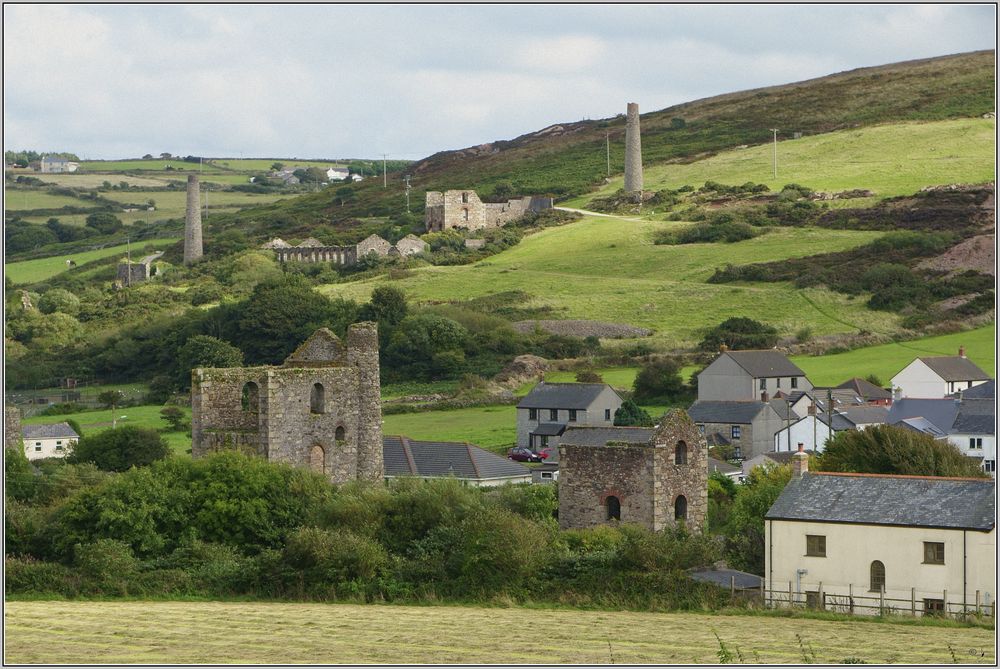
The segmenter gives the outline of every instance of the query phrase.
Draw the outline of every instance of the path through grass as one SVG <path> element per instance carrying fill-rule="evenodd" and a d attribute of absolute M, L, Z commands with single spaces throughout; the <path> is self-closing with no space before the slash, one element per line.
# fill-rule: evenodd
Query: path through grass
<path fill-rule="evenodd" d="M 853 657 L 873 663 L 950 664 L 953 648 L 959 663 L 995 664 L 993 630 L 854 620 L 845 621 L 744 616 L 466 607 L 415 607 L 332 604 L 184 602 L 16 602 L 7 602 L 5 609 L 5 662 L 17 664 L 101 663 L 148 664 L 420 664 L 572 663 L 587 664 L 718 663 L 716 632 L 733 653 L 737 646 L 748 662 L 798 664 L 804 662 L 834 664 Z M 517 633 L 539 625 L 526 622 L 544 620 L 544 633 Z"/>

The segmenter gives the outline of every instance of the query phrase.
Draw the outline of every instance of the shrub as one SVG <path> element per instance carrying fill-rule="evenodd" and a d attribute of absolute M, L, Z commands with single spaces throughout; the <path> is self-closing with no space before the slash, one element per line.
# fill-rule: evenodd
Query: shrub
<path fill-rule="evenodd" d="M 140 467 L 148 465 L 167 456 L 170 450 L 166 442 L 156 430 L 129 425 L 87 436 L 81 437 L 66 460 L 71 463 L 80 463 L 91 462 L 102 470 L 122 472 L 134 467 Z"/>
<path fill-rule="evenodd" d="M 749 318 L 741 317 L 734 317 L 728 319 L 709 331 L 699 345 L 699 350 L 710 351 L 716 351 L 724 344 L 734 350 L 771 348 L 777 344 L 778 334 L 776 329 L 765 324 Z"/>
<path fill-rule="evenodd" d="M 59 594 L 65 596 L 72 596 L 78 593 L 79 579 L 70 567 L 59 563 L 39 561 L 30 557 L 9 557 L 5 558 L 5 594 Z"/>
<path fill-rule="evenodd" d="M 878 425 L 862 431 L 847 430 L 839 433 L 828 443 L 819 460 L 819 466 L 825 471 L 933 476 L 988 477 L 974 459 L 969 458 L 948 442 L 935 440 L 932 436 L 889 425 Z"/>
<path fill-rule="evenodd" d="M 637 426 L 644 427 L 653 425 L 653 421 L 649 413 L 640 407 L 631 399 L 627 399 L 622 404 L 615 412 L 613 424 L 616 426 Z"/>
<path fill-rule="evenodd" d="M 50 314 L 56 312 L 64 313 L 75 317 L 80 312 L 80 299 L 75 295 L 69 291 L 61 288 L 53 288 L 49 290 L 39 299 L 38 306 L 39 311 L 45 314 Z"/>
<path fill-rule="evenodd" d="M 586 370 L 582 370 L 576 373 L 575 378 L 576 382 L 581 383 L 603 383 L 603 379 L 601 375 L 592 370 L 588 369 Z"/>

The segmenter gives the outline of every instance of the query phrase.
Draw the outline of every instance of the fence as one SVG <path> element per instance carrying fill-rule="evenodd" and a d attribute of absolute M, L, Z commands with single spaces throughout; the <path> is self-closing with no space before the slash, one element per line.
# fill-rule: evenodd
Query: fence
<path fill-rule="evenodd" d="M 798 591 L 790 580 L 787 589 L 767 589 L 761 584 L 761 596 L 767 608 L 803 608 L 855 615 L 882 616 L 887 615 L 920 616 L 929 615 L 959 619 L 996 617 L 996 602 L 985 601 L 981 590 L 976 590 L 974 595 L 968 594 L 963 602 L 961 594 L 949 596 L 948 590 L 942 590 L 939 594 L 921 590 L 918 596 L 917 588 L 910 588 L 909 597 L 888 597 L 884 586 L 878 591 L 855 587 L 851 584 L 834 592 L 827 591 L 822 582 L 810 585 L 800 584 Z"/>

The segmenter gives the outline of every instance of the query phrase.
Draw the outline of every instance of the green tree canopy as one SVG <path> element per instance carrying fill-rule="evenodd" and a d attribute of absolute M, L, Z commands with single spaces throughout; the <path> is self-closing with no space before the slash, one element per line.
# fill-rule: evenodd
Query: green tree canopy
<path fill-rule="evenodd" d="M 987 477 L 976 460 L 966 456 L 947 441 L 940 441 L 929 435 L 890 425 L 879 425 L 863 430 L 847 430 L 837 433 L 819 457 L 818 465 L 823 471 L 935 476 Z"/>
<path fill-rule="evenodd" d="M 111 234 L 122 229 L 123 225 L 120 219 L 108 212 L 97 212 L 87 216 L 85 226 L 95 229 L 102 234 Z"/>
<path fill-rule="evenodd" d="M 727 553 L 732 567 L 761 575 L 764 573 L 765 555 L 764 537 L 765 533 L 764 516 L 776 500 L 791 478 L 791 466 L 764 465 L 753 468 L 750 472 L 744 485 L 738 487 L 735 498 L 729 510 L 729 517 L 727 527 Z"/>
<path fill-rule="evenodd" d="M 179 379 L 182 388 L 186 388 L 190 382 L 192 370 L 199 367 L 239 367 L 243 365 L 243 352 L 234 346 L 218 338 L 206 335 L 195 335 L 188 339 L 186 343 L 180 348 L 177 354 Z"/>
<path fill-rule="evenodd" d="M 626 399 L 615 413 L 613 425 L 618 426 L 637 426 L 644 427 L 653 425 L 653 421 L 649 413 L 640 407 L 631 399 Z"/>
<path fill-rule="evenodd" d="M 67 458 L 67 462 L 76 463 L 91 462 L 104 471 L 125 471 L 134 466 L 141 467 L 166 457 L 170 451 L 166 442 L 156 430 L 134 426 L 122 426 L 81 438 Z"/>
<path fill-rule="evenodd" d="M 60 288 L 52 288 L 45 293 L 39 300 L 38 307 L 42 313 L 47 314 L 58 312 L 74 316 L 78 314 L 80 310 L 80 299 L 70 291 Z"/>
<path fill-rule="evenodd" d="M 765 324 L 749 318 L 741 317 L 736 317 L 728 319 L 709 331 L 699 345 L 700 350 L 711 351 L 718 351 L 723 343 L 732 350 L 765 349 L 774 347 L 778 341 L 778 334 L 776 329 Z"/>
<path fill-rule="evenodd" d="M 681 367 L 679 362 L 672 358 L 659 358 L 643 364 L 633 383 L 633 387 L 635 399 L 642 401 L 654 400 L 673 401 L 685 398 L 689 391 L 680 374 Z"/>

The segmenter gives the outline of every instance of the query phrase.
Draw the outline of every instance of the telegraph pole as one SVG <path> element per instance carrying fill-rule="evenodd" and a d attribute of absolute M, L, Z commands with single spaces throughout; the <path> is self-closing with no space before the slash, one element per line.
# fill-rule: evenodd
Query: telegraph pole
<path fill-rule="evenodd" d="M 404 175 L 405 183 L 406 207 L 407 213 L 410 214 L 410 192 L 411 188 L 410 181 L 411 175 L 407 174 Z"/>
<path fill-rule="evenodd" d="M 610 132 L 606 130 L 606 144 L 607 166 L 607 176 L 610 177 Z"/>
<path fill-rule="evenodd" d="M 128 237 L 126 238 L 127 256 L 127 277 L 126 284 L 129 288 L 131 285 L 131 271 L 130 248 L 130 241 Z"/>
<path fill-rule="evenodd" d="M 387 154 L 383 152 L 383 188 L 387 187 L 386 164 L 386 158 Z"/>
<path fill-rule="evenodd" d="M 777 135 L 778 129 L 772 128 L 771 130 L 773 134 L 773 175 L 774 179 L 777 179 L 777 156 L 776 152 L 777 146 Z"/>

